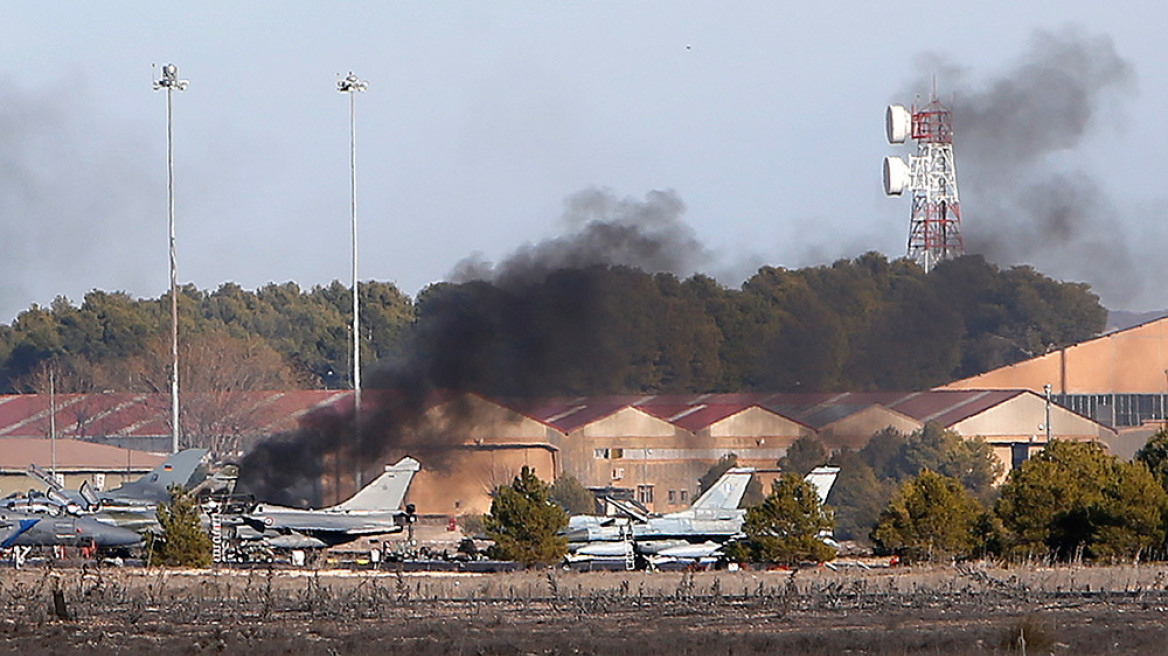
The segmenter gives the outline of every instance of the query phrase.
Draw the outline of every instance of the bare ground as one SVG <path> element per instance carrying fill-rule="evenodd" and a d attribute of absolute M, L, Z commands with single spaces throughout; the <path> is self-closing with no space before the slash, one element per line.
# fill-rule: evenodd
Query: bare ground
<path fill-rule="evenodd" d="M 129 568 L 0 570 L 0 653 L 43 654 L 169 654 L 173 653 L 302 654 L 701 654 L 1048 654 L 1160 654 L 1168 648 L 1168 566 L 1036 568 L 948 567 L 891 570 L 828 570 L 673 573 L 571 573 L 558 570 L 504 574 L 452 575 L 286 570 L 150 571 Z M 69 619 L 60 619 L 54 605 L 54 591 L 60 591 Z"/>

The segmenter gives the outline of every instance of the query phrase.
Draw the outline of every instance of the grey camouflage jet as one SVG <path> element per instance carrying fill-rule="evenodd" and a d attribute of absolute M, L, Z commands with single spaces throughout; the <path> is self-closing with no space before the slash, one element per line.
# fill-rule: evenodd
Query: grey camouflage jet
<path fill-rule="evenodd" d="M 128 548 L 140 545 L 143 538 L 134 531 L 103 523 L 91 517 L 62 514 L 35 513 L 11 509 L 0 509 L 0 548 L 42 546 L 95 546 L 100 549 Z"/>
<path fill-rule="evenodd" d="M 413 519 L 412 505 L 399 510 L 415 473 L 420 469 L 419 461 L 407 457 L 387 467 L 381 475 L 346 501 L 334 506 L 317 510 L 292 508 L 261 503 L 239 517 L 244 524 L 236 529 L 240 540 L 262 540 L 266 546 L 275 549 L 322 549 L 353 541 L 365 537 L 402 532 Z"/>

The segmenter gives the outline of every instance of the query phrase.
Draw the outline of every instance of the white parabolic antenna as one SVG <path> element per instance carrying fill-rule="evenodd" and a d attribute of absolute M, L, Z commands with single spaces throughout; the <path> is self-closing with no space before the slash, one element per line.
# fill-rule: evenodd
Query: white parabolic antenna
<path fill-rule="evenodd" d="M 899 157 L 892 156 L 884 157 L 883 174 L 883 181 L 885 194 L 890 196 L 894 195 L 899 196 L 906 188 L 910 186 L 911 174 L 908 166 L 904 160 Z"/>
<path fill-rule="evenodd" d="M 891 105 L 887 107 L 886 116 L 886 135 L 890 144 L 897 144 L 904 143 L 911 133 L 912 117 L 909 111 L 902 105 Z"/>

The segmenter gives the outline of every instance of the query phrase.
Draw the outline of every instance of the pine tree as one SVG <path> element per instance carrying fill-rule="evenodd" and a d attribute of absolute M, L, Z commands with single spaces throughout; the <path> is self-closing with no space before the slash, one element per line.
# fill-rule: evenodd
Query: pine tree
<path fill-rule="evenodd" d="M 171 500 L 158 506 L 156 514 L 163 533 L 150 543 L 151 558 L 152 562 L 167 566 L 178 567 L 208 567 L 212 560 L 212 546 L 211 539 L 202 527 L 194 499 L 184 493 L 177 485 L 170 489 Z"/>
<path fill-rule="evenodd" d="M 497 491 L 489 513 L 485 518 L 487 536 L 496 542 L 489 552 L 493 558 L 516 561 L 526 565 L 545 564 L 557 562 L 567 553 L 567 539 L 558 533 L 568 525 L 567 513 L 556 503 L 550 499 L 550 488 L 529 467 L 525 466 L 509 486 L 501 486 Z"/>
<path fill-rule="evenodd" d="M 822 562 L 834 558 L 836 553 L 834 548 L 824 543 L 820 536 L 834 529 L 834 521 L 831 511 L 823 507 L 813 486 L 798 475 L 786 475 L 772 483 L 772 493 L 759 504 L 748 509 L 743 529 L 747 539 L 729 545 L 726 550 L 728 557 L 741 562 L 766 562 L 788 564 L 803 562 Z"/>
<path fill-rule="evenodd" d="M 879 547 L 911 560 L 938 560 L 971 555 L 976 545 L 976 527 L 983 510 L 979 502 L 967 492 L 958 479 L 924 469 L 915 477 L 902 484 L 881 516 L 871 535 Z"/>

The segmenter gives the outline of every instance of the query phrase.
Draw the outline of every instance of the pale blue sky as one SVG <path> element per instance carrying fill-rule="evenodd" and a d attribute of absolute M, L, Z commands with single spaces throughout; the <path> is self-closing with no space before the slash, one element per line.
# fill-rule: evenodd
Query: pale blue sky
<path fill-rule="evenodd" d="M 1017 68 L 1036 31 L 1076 30 L 1087 40 L 1107 40 L 1134 72 L 1134 82 L 1104 90 L 1085 134 L 1067 149 L 1044 156 L 1042 166 L 1075 172 L 1094 184 L 1110 214 L 1102 247 L 1118 249 L 1125 261 L 1161 257 L 1168 193 L 1160 183 L 1168 164 L 1168 51 L 1162 41 L 1168 6 L 1142 3 L 1046 2 L 875 3 L 703 2 L 378 2 L 4 3 L 0 14 L 0 321 L 63 293 L 76 302 L 92 287 L 154 297 L 166 289 L 165 99 L 151 89 L 156 64 L 175 63 L 192 86 L 174 99 L 179 279 L 212 289 L 229 280 L 248 288 L 292 280 L 304 286 L 349 278 L 348 99 L 335 91 L 336 76 L 352 70 L 371 84 L 357 100 L 361 278 L 394 281 L 408 294 L 445 277 L 468 255 L 495 262 L 521 246 L 561 234 L 565 199 L 590 187 L 641 200 L 654 190 L 672 190 L 687 206 L 682 218 L 716 257 L 704 270 L 735 286 L 762 264 L 798 267 L 875 250 L 901 257 L 907 239 L 909 199 L 885 199 L 880 188 L 880 159 L 909 150 L 884 143 L 883 112 L 889 102 L 904 102 L 930 53 L 966 70 L 964 82 L 975 87 Z M 1167 276 L 1155 265 L 1109 279 L 1115 258 L 1099 265 L 1081 243 L 1075 250 L 1015 252 L 999 264 L 1032 263 L 1053 276 L 1092 282 L 1114 309 L 1168 308 Z M 956 147 L 967 242 L 1000 230 L 977 213 L 997 205 L 991 190 L 964 178 L 959 96 Z M 936 66 L 943 98 L 948 68 Z"/>

